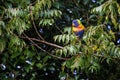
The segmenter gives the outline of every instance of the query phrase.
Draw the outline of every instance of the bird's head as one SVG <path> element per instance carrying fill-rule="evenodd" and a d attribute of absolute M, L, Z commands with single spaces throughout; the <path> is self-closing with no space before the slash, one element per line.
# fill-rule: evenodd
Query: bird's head
<path fill-rule="evenodd" d="M 72 26 L 77 27 L 81 24 L 81 21 L 78 19 L 72 21 Z"/>

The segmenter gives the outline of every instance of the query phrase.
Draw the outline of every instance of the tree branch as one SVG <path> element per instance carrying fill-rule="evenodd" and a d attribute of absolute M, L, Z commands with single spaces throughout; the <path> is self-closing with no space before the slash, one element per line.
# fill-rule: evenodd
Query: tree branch
<path fill-rule="evenodd" d="M 34 41 L 35 41 L 49 45 L 54 47 L 62 49 L 64 47 L 51 43 L 44 40 L 40 40 L 35 38 L 28 38 L 30 39 Z M 27 37 L 26 37 L 21 37 L 19 38 L 28 39 Z"/>
<path fill-rule="evenodd" d="M 43 40 L 45 39 L 39 34 L 39 32 L 37 30 L 34 20 L 32 10 L 32 5 L 31 3 L 29 7 L 30 9 L 31 20 L 34 28 L 38 36 Z"/>
<path fill-rule="evenodd" d="M 68 60 L 72 58 L 64 58 L 56 56 L 50 53 L 43 49 L 39 46 L 30 38 L 25 34 L 23 32 L 23 34 L 26 38 L 27 39 L 31 42 L 34 43 L 35 46 L 39 49 L 53 57 L 59 59 L 64 60 Z"/>

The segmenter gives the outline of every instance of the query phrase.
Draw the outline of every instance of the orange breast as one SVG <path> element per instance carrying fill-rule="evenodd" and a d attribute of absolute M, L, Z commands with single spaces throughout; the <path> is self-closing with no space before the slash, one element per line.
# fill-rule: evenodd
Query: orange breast
<path fill-rule="evenodd" d="M 72 27 L 73 32 L 78 32 L 84 30 L 84 26 L 82 25 L 77 26 L 79 27 Z"/>

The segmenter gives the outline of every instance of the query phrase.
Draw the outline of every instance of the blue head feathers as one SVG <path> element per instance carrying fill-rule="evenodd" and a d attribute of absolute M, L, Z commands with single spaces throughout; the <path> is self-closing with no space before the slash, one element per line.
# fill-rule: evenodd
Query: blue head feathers
<path fill-rule="evenodd" d="M 78 27 L 81 23 L 81 21 L 77 19 L 75 20 L 73 20 L 72 23 L 74 27 Z"/>

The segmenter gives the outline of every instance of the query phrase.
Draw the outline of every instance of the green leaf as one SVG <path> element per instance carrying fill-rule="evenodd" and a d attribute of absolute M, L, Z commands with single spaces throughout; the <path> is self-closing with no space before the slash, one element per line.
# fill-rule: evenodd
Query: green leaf
<path fill-rule="evenodd" d="M 59 51 L 60 55 L 64 54 L 63 53 L 63 50 L 61 48 Z"/>
<path fill-rule="evenodd" d="M 59 44 L 60 43 L 62 39 L 62 35 L 60 35 L 58 39 Z"/>
<path fill-rule="evenodd" d="M 50 57 L 51 56 L 46 56 L 43 58 L 43 62 L 46 63 Z"/>
<path fill-rule="evenodd" d="M 65 80 L 66 78 L 66 73 L 64 72 L 60 72 L 59 76 L 60 80 Z"/>
<path fill-rule="evenodd" d="M 69 34 L 73 31 L 71 31 L 71 27 L 65 27 L 64 30 L 64 32 Z"/>
<path fill-rule="evenodd" d="M 65 42 L 66 35 L 64 35 L 66 34 L 62 35 L 62 42 Z"/>
<path fill-rule="evenodd" d="M 73 65 L 71 67 L 72 69 L 79 68 L 80 64 L 79 65 L 80 61 L 80 56 L 77 56 L 74 61 Z"/>
<path fill-rule="evenodd" d="M 117 29 L 117 23 L 115 18 L 112 13 L 111 17 L 113 25 L 114 23 L 115 29 Z"/>
<path fill-rule="evenodd" d="M 56 42 L 58 38 L 58 36 L 54 36 L 54 41 Z"/>
<path fill-rule="evenodd" d="M 2 29 L 0 27 L 0 37 L 2 34 Z"/>
<path fill-rule="evenodd" d="M 0 52 L 3 52 L 5 48 L 6 44 L 6 43 L 5 39 L 0 39 Z"/>
<path fill-rule="evenodd" d="M 102 4 L 101 6 L 97 7 L 92 10 L 94 12 L 102 12 L 103 6 Z"/>
<path fill-rule="evenodd" d="M 75 50 L 74 46 L 70 45 L 69 50 L 70 53 L 73 54 L 74 54 Z"/>
<path fill-rule="evenodd" d="M 70 39 L 70 36 L 68 35 L 66 35 L 66 41 L 65 42 L 66 44 L 69 43 Z"/>
<path fill-rule="evenodd" d="M 58 9 L 60 8 L 60 3 L 58 2 L 56 2 L 52 5 Z"/>
<path fill-rule="evenodd" d="M 36 66 L 41 69 L 42 67 L 43 69 L 43 64 L 39 63 L 36 63 Z"/>
<path fill-rule="evenodd" d="M 22 53 L 17 52 L 16 53 L 12 53 L 11 59 L 12 58 L 16 58 Z"/>
<path fill-rule="evenodd" d="M 93 74 L 94 70 L 96 73 L 99 68 L 100 68 L 98 63 L 94 62 L 92 66 L 90 66 L 89 71 L 91 71 Z"/>
<path fill-rule="evenodd" d="M 107 63 L 110 64 L 111 58 L 108 57 L 106 60 Z"/>
<path fill-rule="evenodd" d="M 90 0 L 85 0 L 84 3 L 86 6 L 88 4 Z"/>
<path fill-rule="evenodd" d="M 32 57 L 35 55 L 33 52 L 28 49 L 27 48 L 24 52 L 25 55 L 27 55 L 27 58 Z"/>
<path fill-rule="evenodd" d="M 2 21 L 0 21 L 0 26 L 4 27 L 5 29 L 5 23 Z"/>
<path fill-rule="evenodd" d="M 67 51 L 66 46 L 64 49 L 63 47 L 63 52 L 65 56 L 67 55 Z"/>

